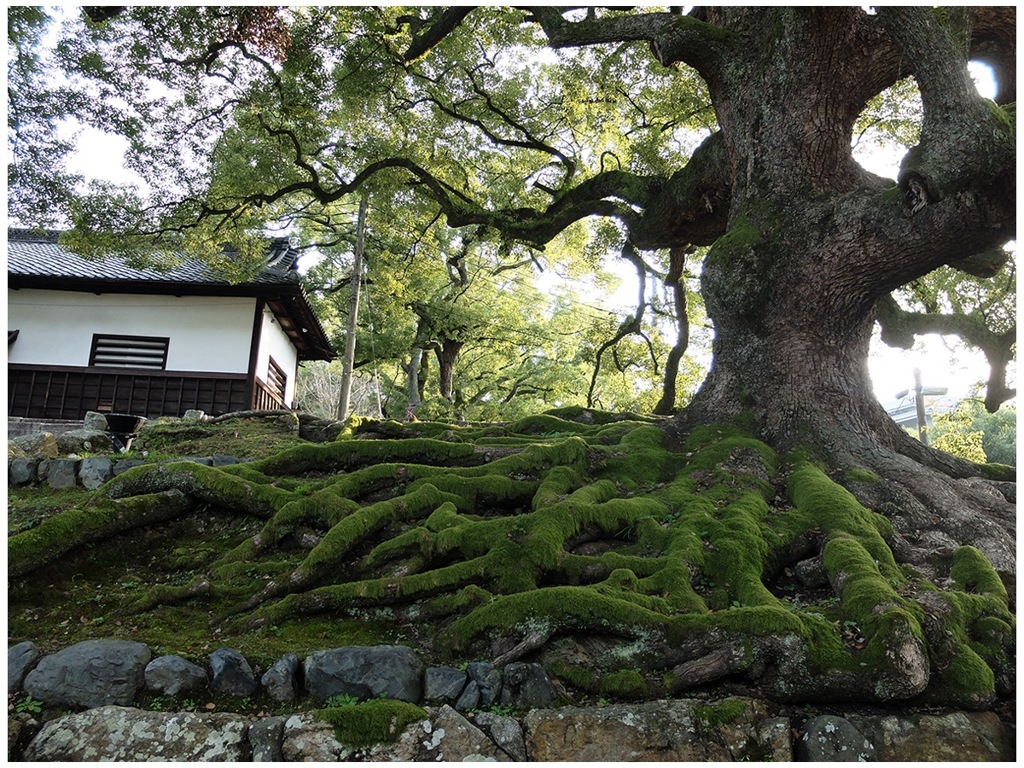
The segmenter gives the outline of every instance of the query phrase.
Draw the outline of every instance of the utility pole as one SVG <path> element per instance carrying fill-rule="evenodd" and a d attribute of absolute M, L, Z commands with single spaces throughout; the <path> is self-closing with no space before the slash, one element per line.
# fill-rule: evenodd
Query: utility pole
<path fill-rule="evenodd" d="M 915 397 L 917 426 L 920 440 L 924 445 L 928 445 L 927 426 L 925 409 L 924 396 L 939 396 L 947 394 L 948 390 L 946 387 L 922 387 L 920 368 L 915 368 L 914 373 L 915 385 L 914 389 Z M 903 390 L 895 394 L 897 399 L 901 400 L 909 394 L 909 390 Z"/>
<path fill-rule="evenodd" d="M 365 246 L 365 223 L 367 207 L 367 199 L 365 194 L 360 201 L 357 224 L 357 232 L 349 302 L 349 313 L 347 326 L 340 397 L 337 412 L 337 419 L 342 422 L 348 417 L 353 375 L 354 357 L 360 290 L 362 276 Z"/>
<path fill-rule="evenodd" d="M 919 437 L 920 441 L 926 446 L 928 445 L 927 427 L 922 384 L 921 379 L 921 371 L 918 367 L 914 369 L 916 412 L 918 425 Z"/>

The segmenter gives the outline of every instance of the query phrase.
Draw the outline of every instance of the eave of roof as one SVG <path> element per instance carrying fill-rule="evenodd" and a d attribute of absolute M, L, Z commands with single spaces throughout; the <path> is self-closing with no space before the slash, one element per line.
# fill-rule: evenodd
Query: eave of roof
<path fill-rule="evenodd" d="M 284 238 L 273 242 L 266 269 L 252 281 L 233 284 L 215 276 L 208 266 L 195 260 L 186 260 L 169 270 L 131 267 L 119 258 L 86 259 L 62 247 L 57 241 L 58 234 L 8 229 L 8 287 L 14 289 L 34 289 L 105 293 L 189 296 L 240 296 L 262 298 L 274 313 L 283 329 L 295 345 L 300 360 L 332 360 L 336 355 L 299 282 L 295 267 L 297 253 Z"/>

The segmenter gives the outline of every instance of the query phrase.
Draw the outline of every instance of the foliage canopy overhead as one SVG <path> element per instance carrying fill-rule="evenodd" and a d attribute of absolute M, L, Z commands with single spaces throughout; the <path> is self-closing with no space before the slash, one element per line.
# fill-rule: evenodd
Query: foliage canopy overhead
<path fill-rule="evenodd" d="M 1001 246 L 1014 237 L 1014 9 L 841 9 L 699 8 L 683 15 L 676 9 L 582 7 L 205 7 L 87 7 L 68 18 L 48 58 L 39 49 L 47 17 L 32 8 L 11 9 L 11 215 L 40 224 L 70 216 L 74 246 L 90 252 L 182 250 L 214 257 L 226 241 L 255 259 L 269 228 L 294 228 L 308 245 L 351 241 L 351 198 L 372 194 L 378 232 L 400 220 L 412 231 L 450 226 L 449 247 L 490 242 L 509 265 L 544 259 L 580 266 L 612 251 L 632 254 L 639 269 L 663 281 L 678 273 L 695 246 L 717 246 L 704 263 L 704 295 L 720 344 L 732 347 L 724 305 L 775 302 L 768 293 L 720 297 L 718 273 L 732 287 L 748 279 L 788 286 L 805 279 L 809 268 L 770 254 L 745 262 L 727 255 L 757 231 L 780 244 L 797 235 L 806 251 L 827 247 L 848 265 L 817 264 L 816 281 L 857 283 L 855 294 L 824 313 L 877 313 L 887 342 L 904 346 L 923 333 L 956 333 L 984 351 L 992 366 L 987 405 L 992 410 L 1015 393 L 1006 380 L 1015 341 L 1013 260 Z M 127 164 L 146 182 L 141 189 L 100 183 L 86 192 L 56 162 L 69 148 L 45 129 L 63 116 L 122 135 L 128 140 Z M 854 162 L 851 146 L 870 125 L 882 126 L 901 142 L 917 141 L 895 182 L 878 179 Z M 989 63 L 998 80 L 997 107 L 978 96 L 966 71 L 968 58 Z M 921 95 L 920 120 L 894 106 L 916 85 Z M 795 232 L 781 225 L 779 205 L 796 224 Z M 856 239 L 853 262 L 843 244 Z M 719 372 L 730 363 L 716 350 Z M 714 381 L 704 391 L 717 403 Z"/>

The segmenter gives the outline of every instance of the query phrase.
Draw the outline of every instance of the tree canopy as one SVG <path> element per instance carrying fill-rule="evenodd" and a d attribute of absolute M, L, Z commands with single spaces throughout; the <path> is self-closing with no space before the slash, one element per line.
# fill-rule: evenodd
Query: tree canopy
<path fill-rule="evenodd" d="M 1001 106 L 1015 101 L 1013 9 L 987 8 L 968 11 L 770 11 L 584 8 L 214 7 L 89 7 L 65 19 L 55 45 L 43 56 L 44 12 L 23 6 L 9 13 L 10 214 L 28 223 L 74 222 L 76 247 L 89 251 L 165 252 L 176 249 L 216 257 L 225 242 L 255 259 L 270 228 L 300 233 L 305 244 L 336 243 L 351 235 L 351 196 L 372 194 L 380 231 L 399 219 L 411 230 L 448 227 L 446 260 L 470 243 L 491 243 L 505 266 L 576 262 L 595 268 L 605 254 L 629 251 L 653 283 L 675 275 L 688 250 L 716 242 L 740 220 L 747 199 L 797 195 L 802 184 L 828 191 L 868 177 L 851 161 L 850 144 L 867 130 L 883 128 L 903 143 L 917 143 L 899 178 L 901 194 L 943 198 L 967 180 L 1005 168 L 1006 140 L 1001 147 L 998 126 L 1013 123 L 1013 110 L 987 108 L 971 87 L 963 66 L 968 58 L 986 62 L 996 71 Z M 985 352 L 992 369 L 986 402 L 991 411 L 1015 393 L 1006 378 L 1015 342 L 1013 261 L 1000 246 L 1013 237 L 1012 226 L 988 222 L 985 241 L 885 279 L 876 298 L 885 341 L 905 347 L 923 333 L 957 334 Z M 843 73 L 809 67 L 791 92 L 760 90 L 746 107 L 739 102 L 753 38 L 768 44 L 770 26 L 800 29 L 803 47 L 825 28 L 847 28 L 845 45 L 870 46 L 874 53 Z M 62 169 L 70 146 L 53 127 L 65 117 L 127 138 L 127 165 L 146 181 L 143 189 L 101 183 L 88 190 Z M 807 144 L 801 182 L 794 188 L 740 174 L 736 110 L 749 122 L 758 101 L 779 111 L 759 118 L 760 142 Z M 901 107 L 916 85 L 925 93 L 921 121 Z M 845 88 L 842 106 L 819 103 L 817 94 Z M 961 156 L 946 149 L 954 137 L 979 149 Z M 989 156 L 989 168 L 963 167 L 967 154 Z M 786 51 L 773 54 L 777 70 L 792 75 Z M 942 263 L 955 262 L 956 270 L 933 273 Z M 696 275 L 700 261 L 692 256 L 687 268 Z"/>

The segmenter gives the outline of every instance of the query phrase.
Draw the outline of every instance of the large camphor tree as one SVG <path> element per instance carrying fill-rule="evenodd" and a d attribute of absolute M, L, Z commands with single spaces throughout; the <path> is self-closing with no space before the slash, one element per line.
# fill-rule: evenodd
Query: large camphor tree
<path fill-rule="evenodd" d="M 233 609 L 262 620 L 463 590 L 447 604 L 455 646 L 469 646 L 491 632 L 512 638 L 507 662 L 575 631 L 661 639 L 638 668 L 665 671 L 670 692 L 743 674 L 779 697 L 905 699 L 926 695 L 977 707 L 1012 689 L 1012 633 L 1005 586 L 1015 574 L 1014 474 L 928 449 L 892 423 L 873 395 L 866 364 L 873 327 L 899 345 L 924 332 L 958 333 L 985 351 L 992 366 L 986 401 L 992 410 L 1013 395 L 1005 377 L 1015 339 L 1014 317 L 942 314 L 942 301 L 924 313 L 902 291 L 949 267 L 974 279 L 999 279 L 1013 264 L 1003 246 L 1015 238 L 1015 8 L 705 7 L 690 9 L 542 8 L 96 8 L 59 50 L 63 64 L 92 87 L 92 99 L 63 98 L 79 115 L 129 136 L 131 163 L 157 190 L 148 198 L 110 188 L 73 196 L 74 245 L 85 250 L 217 250 L 225 240 L 254 255 L 269 223 L 292 223 L 312 241 L 337 228 L 336 205 L 362 193 L 382 202 L 378 228 L 401 217 L 502 244 L 512 262 L 526 262 L 587 236 L 671 285 L 696 269 L 714 334 L 711 372 L 687 407 L 665 423 L 622 437 L 603 477 L 577 442 L 557 453 L 493 459 L 494 472 L 540 485 L 526 515 L 495 540 L 467 497 L 493 506 L 520 493 L 430 480 L 432 492 L 372 519 L 416 520 L 414 509 L 436 510 L 367 561 L 417 549 L 408 580 L 376 570 L 354 586 L 331 587 L 325 548 Z M 873 175 L 855 161 L 851 144 L 862 117 L 882 93 L 910 78 L 920 91 L 920 131 L 895 180 Z M 767 584 L 791 565 L 818 558 L 850 624 L 867 628 L 870 665 L 828 639 L 830 622 L 780 611 Z M 204 470 L 161 470 L 117 480 L 111 497 L 175 489 L 230 507 L 229 494 Z M 639 556 L 583 555 L 581 535 L 594 529 L 658 552 L 656 569 Z M 36 190 L 53 191 L 14 155 L 14 203 L 26 216 Z M 252 509 L 276 520 L 284 500 L 259 496 L 256 475 L 237 473 Z M 967 70 L 969 59 L 991 65 L 999 88 L 994 102 L 980 97 Z M 350 465 L 336 459 L 292 459 L 250 469 L 270 474 Z M 279 519 L 231 558 L 251 559 L 285 535 Z M 657 537 L 682 523 L 697 546 Z M 656 505 L 642 513 L 610 483 Z M 323 538 L 355 547 L 338 525 Z M 660 273 L 643 261 L 656 252 L 668 255 Z M 425 455 L 398 451 L 387 461 L 426 461 Z M 29 553 L 23 571 L 53 557 Z M 441 450 L 436 462 L 459 463 Z"/>

